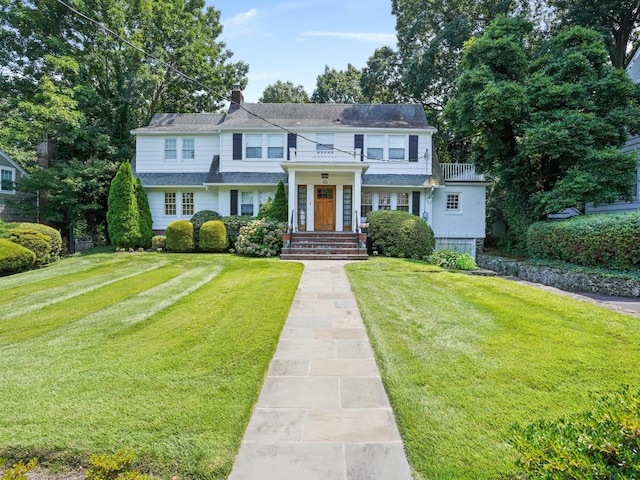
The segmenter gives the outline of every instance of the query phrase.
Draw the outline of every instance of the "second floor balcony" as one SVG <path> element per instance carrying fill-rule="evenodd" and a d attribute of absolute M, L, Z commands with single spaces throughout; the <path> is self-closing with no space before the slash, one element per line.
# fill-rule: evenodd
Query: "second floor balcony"
<path fill-rule="evenodd" d="M 451 163 L 442 163 L 440 164 L 445 181 L 479 182 L 486 182 L 485 174 L 477 173 L 473 164 Z"/>
<path fill-rule="evenodd" d="M 340 163 L 344 162 L 349 163 L 361 161 L 361 153 L 359 148 L 352 152 L 326 148 L 324 149 L 318 149 L 302 150 L 294 148 L 289 148 L 291 162 L 306 162 L 313 163 L 317 162 L 336 163 Z"/>

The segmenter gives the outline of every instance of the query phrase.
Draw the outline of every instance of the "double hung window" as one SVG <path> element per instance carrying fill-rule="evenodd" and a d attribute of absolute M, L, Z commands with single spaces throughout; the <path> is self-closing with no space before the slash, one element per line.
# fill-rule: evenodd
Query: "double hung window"
<path fill-rule="evenodd" d="M 246 135 L 246 151 L 245 158 L 252 159 L 262 159 L 262 135 Z"/>

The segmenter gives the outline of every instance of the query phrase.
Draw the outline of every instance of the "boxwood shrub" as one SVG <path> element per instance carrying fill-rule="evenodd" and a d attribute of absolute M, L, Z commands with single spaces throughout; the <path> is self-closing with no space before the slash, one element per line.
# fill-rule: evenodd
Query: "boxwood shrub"
<path fill-rule="evenodd" d="M 287 230 L 287 224 L 284 222 L 279 222 L 268 219 L 255 219 L 248 225 L 241 228 L 240 233 L 235 245 L 237 253 L 249 256 L 260 257 L 270 257 L 279 255 L 283 244 L 282 236 Z"/>
<path fill-rule="evenodd" d="M 157 235 L 152 237 L 152 249 L 156 250 L 159 249 L 165 249 L 166 247 L 166 236 L 162 235 Z"/>
<path fill-rule="evenodd" d="M 234 215 L 232 216 L 223 217 L 222 220 L 225 225 L 226 230 L 229 241 L 230 248 L 235 248 L 236 242 L 238 237 L 240 233 L 241 228 L 248 225 L 256 219 L 249 216 L 244 216 Z"/>
<path fill-rule="evenodd" d="M 10 231 L 9 240 L 30 250 L 35 254 L 35 265 L 42 265 L 48 263 L 51 257 L 51 248 L 50 237 L 32 229 L 22 228 L 15 228 Z"/>
<path fill-rule="evenodd" d="M 168 225 L 165 233 L 166 235 L 166 246 L 168 250 L 175 252 L 190 252 L 194 250 L 193 225 L 189 220 L 178 220 L 173 222 Z"/>
<path fill-rule="evenodd" d="M 52 260 L 56 260 L 61 256 L 63 248 L 63 244 L 60 232 L 54 228 L 47 225 L 41 224 L 24 222 L 16 224 L 16 228 L 33 230 L 41 233 L 50 238 L 51 252 L 50 256 Z"/>
<path fill-rule="evenodd" d="M 537 259 L 550 260 L 557 260 L 578 265 L 593 267 L 602 267 L 617 270 L 630 270 L 640 267 L 640 211 L 622 214 L 608 215 L 585 215 L 562 221 L 538 222 L 530 226 L 527 233 L 527 247 L 530 256 Z"/>
<path fill-rule="evenodd" d="M 201 228 L 200 233 L 200 250 L 206 252 L 220 253 L 226 251 L 228 248 L 229 243 L 225 226 L 223 222 L 219 220 L 212 220 L 204 223 Z"/>
<path fill-rule="evenodd" d="M 394 257 L 420 259 L 425 259 L 434 251 L 435 241 L 433 231 L 424 219 L 404 211 L 380 210 L 368 214 L 367 219 L 370 236 L 372 244 L 382 255 Z"/>
<path fill-rule="evenodd" d="M 26 270 L 34 266 L 36 257 L 35 253 L 27 248 L 17 244 L 7 239 L 0 239 L 0 276 L 6 276 Z"/>
<path fill-rule="evenodd" d="M 200 231 L 203 224 L 208 221 L 221 219 L 222 217 L 219 213 L 212 210 L 202 210 L 197 212 L 193 215 L 189 221 L 193 224 L 194 238 L 195 245 L 198 246 L 200 238 Z"/>

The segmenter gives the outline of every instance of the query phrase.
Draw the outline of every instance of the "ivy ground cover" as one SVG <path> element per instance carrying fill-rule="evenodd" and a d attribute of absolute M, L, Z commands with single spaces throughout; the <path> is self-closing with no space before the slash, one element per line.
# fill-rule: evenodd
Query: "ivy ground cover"
<path fill-rule="evenodd" d="M 302 269 L 301 264 L 218 255 L 136 253 L 132 254 L 100 254 L 66 259 L 43 269 L 0 279 L 0 457 L 12 459 L 37 456 L 41 463 L 53 462 L 70 466 L 85 465 L 91 454 L 127 449 L 136 453 L 139 468 L 163 477 L 215 479 L 227 478 L 295 292 Z"/>
<path fill-rule="evenodd" d="M 346 269 L 370 338 L 416 479 L 492 479 L 519 478 L 515 452 L 508 444 L 512 423 L 527 424 L 541 418 L 553 419 L 590 408 L 592 396 L 618 391 L 624 384 L 635 388 L 640 382 L 640 320 L 599 307 L 498 278 L 480 277 L 448 272 L 434 266 L 407 260 L 374 258 L 367 262 L 347 265 Z"/>

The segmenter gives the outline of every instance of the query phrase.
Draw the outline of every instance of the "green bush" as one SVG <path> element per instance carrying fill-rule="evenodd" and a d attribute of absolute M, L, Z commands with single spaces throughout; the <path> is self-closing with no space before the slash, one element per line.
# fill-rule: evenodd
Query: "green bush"
<path fill-rule="evenodd" d="M 436 265 L 446 269 L 463 270 L 477 270 L 477 264 L 471 255 L 447 249 L 438 249 L 427 258 L 428 263 Z"/>
<path fill-rule="evenodd" d="M 140 213 L 136 197 L 136 182 L 133 176 L 129 162 L 123 162 L 120 167 L 110 186 L 108 198 L 108 209 L 107 213 L 108 231 L 111 242 L 116 248 L 136 248 L 143 245 L 142 239 Z"/>
<path fill-rule="evenodd" d="M 518 465 L 526 471 L 528 479 L 571 480 L 612 479 L 640 479 L 640 391 L 632 392 L 627 389 L 617 394 L 596 399 L 594 406 L 591 410 L 558 420 L 542 420 L 526 426 L 514 425 L 510 443 L 514 446 L 519 455 Z"/>
<path fill-rule="evenodd" d="M 281 222 L 288 222 L 288 201 L 283 183 L 281 179 L 278 184 L 273 202 L 270 209 L 268 213 L 268 217 Z"/>
<path fill-rule="evenodd" d="M 7 239 L 0 239 L 0 276 L 4 276 L 9 275 L 30 269 L 35 263 L 36 256 L 34 252 L 27 248 L 12 242 Z"/>
<path fill-rule="evenodd" d="M 0 217 L 0 239 L 7 238 L 8 238 L 9 234 L 9 228 Z"/>
<path fill-rule="evenodd" d="M 35 254 L 35 265 L 42 265 L 48 263 L 51 257 L 51 248 L 50 237 L 35 230 L 24 228 L 17 228 L 11 230 L 9 238 L 10 241 L 29 249 Z"/>
<path fill-rule="evenodd" d="M 179 220 L 172 222 L 167 226 L 166 232 L 166 248 L 171 251 L 176 252 L 190 252 L 194 250 L 193 225 L 192 223 L 186 220 Z"/>
<path fill-rule="evenodd" d="M 283 222 L 279 222 L 268 219 L 256 219 L 248 225 L 241 228 L 240 233 L 235 245 L 236 252 L 243 255 L 259 257 L 269 257 L 279 255 L 283 243 L 282 236 L 287 230 L 287 225 Z"/>
<path fill-rule="evenodd" d="M 138 471 L 133 469 L 133 463 L 135 459 L 135 453 L 125 450 L 121 450 L 112 455 L 105 454 L 99 455 L 93 455 L 90 460 L 91 467 L 87 471 L 85 480 L 151 480 L 151 477 L 142 474 Z"/>
<path fill-rule="evenodd" d="M 60 257 L 63 249 L 63 244 L 60 232 L 54 228 L 44 224 L 30 223 L 25 222 L 16 224 L 16 228 L 32 230 L 37 231 L 48 237 L 51 248 L 51 260 L 55 260 Z"/>
<path fill-rule="evenodd" d="M 194 214 L 189 221 L 193 224 L 194 236 L 194 241 L 196 246 L 200 245 L 199 244 L 200 238 L 200 231 L 203 224 L 208 221 L 215 220 L 219 220 L 223 217 L 219 213 L 211 210 L 202 210 Z"/>
<path fill-rule="evenodd" d="M 147 195 L 142 185 L 140 178 L 136 178 L 136 182 L 134 187 L 136 202 L 139 212 L 139 226 L 141 238 L 139 247 L 148 248 L 151 246 L 151 240 L 154 235 L 153 232 L 153 222 Z"/>
<path fill-rule="evenodd" d="M 33 458 L 27 463 L 19 462 L 15 464 L 11 467 L 6 468 L 1 477 L 0 475 L 0 480 L 28 480 L 27 474 L 37 466 L 37 458 Z M 0 468 L 5 464 L 4 460 L 0 458 Z"/>
<path fill-rule="evenodd" d="M 235 215 L 231 216 L 223 217 L 222 220 L 225 225 L 229 241 L 230 248 L 234 248 L 238 237 L 240 233 L 241 228 L 250 224 L 255 220 L 253 217 Z"/>
<path fill-rule="evenodd" d="M 423 259 L 429 256 L 434 251 L 435 241 L 432 229 L 423 218 L 402 211 L 383 210 L 368 213 L 367 219 L 371 242 L 383 255 L 393 257 Z"/>
<path fill-rule="evenodd" d="M 527 233 L 527 244 L 529 255 L 534 258 L 548 260 L 557 260 L 578 265 L 593 267 L 601 267 L 624 271 L 640 267 L 640 211 L 625 214 L 607 215 L 585 215 L 562 221 L 546 222 L 538 222 L 530 226 Z"/>
<path fill-rule="evenodd" d="M 258 213 L 257 218 L 261 219 L 270 218 L 271 216 L 271 210 L 273 206 L 273 200 L 270 196 L 267 201 L 260 206 L 260 209 Z"/>
<path fill-rule="evenodd" d="M 219 253 L 227 250 L 229 244 L 226 229 L 224 223 L 220 220 L 213 220 L 204 223 L 201 228 L 200 243 L 200 250 L 207 252 Z"/>
<path fill-rule="evenodd" d="M 165 249 L 166 247 L 166 237 L 167 236 L 160 235 L 152 237 L 152 248 L 156 250 L 159 249 Z"/>

